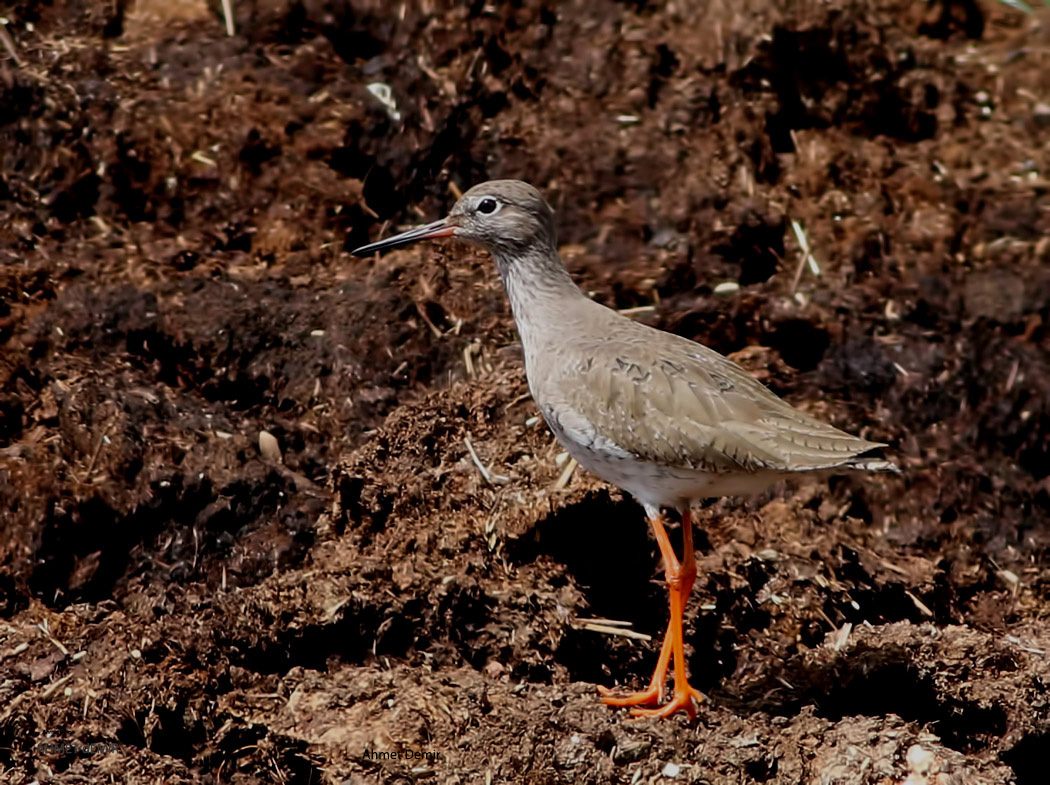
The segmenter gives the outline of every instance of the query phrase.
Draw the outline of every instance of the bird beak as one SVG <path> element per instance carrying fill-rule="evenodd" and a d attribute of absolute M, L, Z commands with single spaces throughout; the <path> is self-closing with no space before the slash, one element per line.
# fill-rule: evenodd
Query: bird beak
<path fill-rule="evenodd" d="M 358 248 L 351 252 L 355 255 L 360 256 L 384 249 L 407 244 L 421 240 L 454 236 L 458 228 L 446 217 L 432 223 L 417 227 L 402 233 Z"/>

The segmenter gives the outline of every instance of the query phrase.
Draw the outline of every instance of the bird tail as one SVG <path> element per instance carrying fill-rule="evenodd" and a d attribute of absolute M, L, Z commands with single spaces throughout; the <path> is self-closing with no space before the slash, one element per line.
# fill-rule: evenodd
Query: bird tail
<path fill-rule="evenodd" d="M 896 464 L 877 456 L 873 456 L 869 454 L 866 454 L 855 457 L 846 464 L 849 468 L 861 471 L 880 472 L 888 472 L 896 474 L 900 474 L 901 470 Z"/>

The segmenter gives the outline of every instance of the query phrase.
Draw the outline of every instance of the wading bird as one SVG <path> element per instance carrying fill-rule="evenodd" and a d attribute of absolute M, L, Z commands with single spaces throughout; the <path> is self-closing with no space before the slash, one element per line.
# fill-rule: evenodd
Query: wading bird
<path fill-rule="evenodd" d="M 895 465 L 872 454 L 884 445 L 855 437 L 800 412 L 764 387 L 738 365 L 713 350 L 685 338 L 638 323 L 588 298 L 572 280 L 556 250 L 554 212 L 536 189 L 516 179 L 482 182 L 465 193 L 445 218 L 354 250 L 357 256 L 425 239 L 453 237 L 479 244 L 491 253 L 506 288 L 523 348 L 529 390 L 555 437 L 581 466 L 633 495 L 642 504 L 662 555 L 670 601 L 670 618 L 655 671 L 647 690 L 621 695 L 600 687 L 605 704 L 631 707 L 635 715 L 664 717 L 684 709 L 693 718 L 702 694 L 688 683 L 681 618 L 696 576 L 690 506 L 696 499 L 756 493 L 787 477 L 846 470 L 897 471 Z M 678 560 L 665 530 L 662 509 L 678 509 L 683 525 L 683 557 Z M 664 682 L 673 657 L 674 683 L 671 699 L 662 705 Z"/>

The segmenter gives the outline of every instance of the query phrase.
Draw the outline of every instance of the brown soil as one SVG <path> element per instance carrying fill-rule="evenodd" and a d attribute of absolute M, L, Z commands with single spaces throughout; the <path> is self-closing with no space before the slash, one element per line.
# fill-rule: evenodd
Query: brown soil
<path fill-rule="evenodd" d="M 1050 735 L 1050 179 L 1050 18 L 1026 18 L 997 3 L 628 2 L 463 4 L 262 0 L 235 3 L 236 35 L 227 38 L 218 1 L 20 2 L 4 14 L 18 60 L 0 48 L 0 776 L 4 782 L 423 783 L 1044 783 Z M 587 618 L 613 618 L 657 640 L 667 620 L 658 559 L 636 503 L 579 470 L 563 484 L 559 451 L 528 398 L 505 296 L 485 254 L 452 244 L 421 246 L 362 261 L 346 250 L 400 226 L 441 215 L 459 189 L 492 177 L 524 177 L 541 187 L 557 210 L 564 255 L 576 278 L 601 301 L 698 341 L 735 356 L 779 394 L 841 427 L 890 444 L 903 476 L 844 478 L 698 509 L 701 575 L 686 617 L 691 673 L 709 697 L 696 720 L 634 721 L 597 703 L 595 685 L 643 686 L 656 659 L 656 643 L 592 631 Z M 821 273 L 804 268 L 792 220 L 803 226 Z M 374 81 L 391 86 L 399 121 L 366 88 Z M 466 445 L 505 482 L 486 483 Z M 427 754 L 409 759 L 365 758 L 365 752 Z M 736 295 L 713 292 L 725 280 L 741 284 Z"/>

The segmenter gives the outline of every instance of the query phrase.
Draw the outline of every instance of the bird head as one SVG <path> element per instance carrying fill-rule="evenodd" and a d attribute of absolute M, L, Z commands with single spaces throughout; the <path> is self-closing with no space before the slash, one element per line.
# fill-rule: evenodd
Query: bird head
<path fill-rule="evenodd" d="M 475 243 L 499 255 L 520 254 L 537 247 L 553 249 L 555 240 L 553 211 L 536 189 L 521 180 L 495 180 L 479 184 L 470 189 L 457 201 L 448 215 L 444 218 L 354 250 L 354 255 L 361 255 L 426 239 L 454 237 Z"/>

